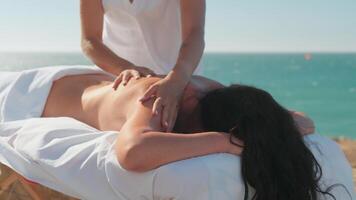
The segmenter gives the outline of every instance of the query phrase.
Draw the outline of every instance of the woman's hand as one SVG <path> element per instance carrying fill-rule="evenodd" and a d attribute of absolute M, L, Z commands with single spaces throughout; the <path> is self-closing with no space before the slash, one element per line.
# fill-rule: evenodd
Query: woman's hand
<path fill-rule="evenodd" d="M 313 121 L 307 116 L 304 113 L 295 111 L 290 111 L 295 122 L 298 128 L 302 135 L 306 135 L 311 134 L 315 132 L 315 126 Z"/>
<path fill-rule="evenodd" d="M 121 83 L 122 83 L 125 85 L 129 82 L 131 78 L 138 79 L 142 77 L 148 77 L 156 75 L 153 71 L 145 67 L 134 66 L 132 68 L 122 71 L 116 79 L 115 79 L 113 87 L 116 90 Z"/>
<path fill-rule="evenodd" d="M 232 154 L 240 156 L 242 154 L 243 150 L 243 146 L 244 146 L 243 142 L 235 137 L 228 133 L 221 133 L 225 136 L 226 140 L 226 153 Z"/>
<path fill-rule="evenodd" d="M 139 101 L 144 102 L 152 98 L 156 98 L 155 99 L 154 105 L 152 109 L 152 113 L 156 115 L 162 112 L 161 123 L 162 127 L 166 128 L 166 132 L 172 132 L 176 119 L 178 111 L 179 106 L 179 102 L 182 96 L 184 90 L 187 84 L 187 83 L 181 80 L 182 79 L 173 78 L 169 74 L 163 79 L 150 86 L 144 95 Z"/>

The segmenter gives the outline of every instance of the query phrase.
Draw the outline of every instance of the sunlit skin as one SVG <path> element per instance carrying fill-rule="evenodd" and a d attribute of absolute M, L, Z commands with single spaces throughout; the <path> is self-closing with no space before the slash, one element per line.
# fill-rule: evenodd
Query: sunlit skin
<path fill-rule="evenodd" d="M 231 144 L 227 133 L 209 132 L 203 132 L 200 124 L 199 99 L 208 91 L 224 86 L 214 81 L 201 77 L 195 76 L 189 85 L 185 88 L 174 128 L 176 133 L 167 133 L 166 128 L 163 124 L 161 114 L 154 114 L 152 110 L 155 104 L 153 99 L 142 103 L 139 100 L 144 92 L 153 84 L 163 78 L 156 77 L 137 79 L 132 79 L 125 85 L 121 83 L 115 91 L 113 88 L 114 78 L 108 75 L 96 74 L 84 75 L 68 76 L 55 81 L 49 95 L 42 117 L 70 117 L 74 118 L 100 130 L 107 131 L 121 131 L 117 138 L 116 147 L 116 151 L 120 164 L 126 169 L 140 172 L 150 170 L 171 162 L 198 156 L 216 153 L 229 153 L 237 155 L 241 154 L 242 148 Z M 296 114 L 299 124 L 305 128 L 311 127 L 312 121 L 300 114 Z M 195 133 L 193 134 L 181 134 L 183 133 Z"/>
<path fill-rule="evenodd" d="M 182 40 L 182 43 L 177 61 L 171 72 L 162 79 L 156 82 L 146 89 L 145 93 L 142 93 L 141 97 L 142 103 L 148 100 L 153 96 L 157 97 L 155 103 L 157 105 L 152 108 L 153 113 L 161 112 L 163 124 L 168 130 L 172 130 L 180 100 L 183 94 L 184 89 L 189 82 L 202 57 L 205 45 L 204 36 L 205 22 L 206 4 L 205 0 L 180 0 Z M 115 86 L 119 85 L 122 81 L 125 85 L 131 78 L 136 78 L 151 75 L 155 75 L 153 71 L 149 69 L 152 66 L 137 66 L 117 55 L 104 44 L 102 38 L 103 29 L 104 11 L 101 0 L 81 0 L 81 14 L 82 48 L 84 53 L 98 66 L 104 70 L 117 76 Z M 131 4 L 136 0 L 130 0 Z"/>

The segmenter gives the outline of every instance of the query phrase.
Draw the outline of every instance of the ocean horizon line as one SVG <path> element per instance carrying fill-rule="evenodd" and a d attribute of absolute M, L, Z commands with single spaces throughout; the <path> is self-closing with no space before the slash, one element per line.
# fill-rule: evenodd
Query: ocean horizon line
<path fill-rule="evenodd" d="M 265 54 L 263 55 L 273 54 L 277 54 L 281 55 L 286 54 L 290 55 L 293 54 L 344 54 L 356 54 L 356 51 L 205 51 L 204 54 L 249 54 L 260 55 Z M 84 56 L 83 52 L 79 51 L 62 51 L 58 50 L 60 51 L 0 51 L 0 54 L 16 54 L 14 53 L 23 54 L 44 54 L 42 53 L 50 54 L 54 54 L 58 53 L 63 54 L 83 54 Z"/>

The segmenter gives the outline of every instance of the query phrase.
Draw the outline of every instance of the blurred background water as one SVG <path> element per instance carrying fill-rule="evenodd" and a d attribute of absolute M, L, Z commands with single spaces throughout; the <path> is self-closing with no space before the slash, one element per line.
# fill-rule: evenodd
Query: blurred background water
<path fill-rule="evenodd" d="M 319 133 L 334 137 L 343 136 L 356 139 L 356 54 L 287 54 L 237 54 L 215 53 L 209 53 L 204 55 L 202 63 L 204 67 L 203 74 L 208 77 L 219 81 L 227 85 L 233 83 L 238 83 L 251 85 L 262 88 L 270 92 L 280 103 L 288 108 L 305 112 L 314 119 Z M 0 53 L 0 71 L 14 71 L 39 67 L 61 65 L 92 65 L 81 53 Z"/>

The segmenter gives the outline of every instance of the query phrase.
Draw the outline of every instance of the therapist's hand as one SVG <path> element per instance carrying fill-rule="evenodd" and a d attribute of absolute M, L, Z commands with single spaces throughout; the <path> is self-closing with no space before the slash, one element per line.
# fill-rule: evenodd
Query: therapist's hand
<path fill-rule="evenodd" d="M 142 102 L 155 98 L 154 105 L 152 111 L 155 115 L 161 114 L 161 126 L 165 128 L 167 132 L 172 132 L 176 119 L 178 111 L 179 103 L 187 83 L 181 79 L 177 78 L 174 78 L 168 74 L 165 78 L 157 82 L 149 87 L 149 88 L 140 100 Z"/>
<path fill-rule="evenodd" d="M 114 82 L 113 87 L 115 89 L 115 91 L 122 82 L 124 86 L 125 85 L 129 82 L 131 78 L 138 79 L 142 77 L 148 77 L 157 75 L 150 69 L 145 67 L 135 66 L 130 67 L 130 68 L 123 71 L 117 77 Z"/>

